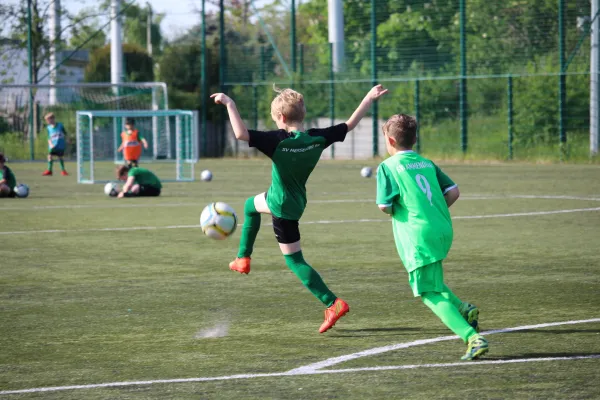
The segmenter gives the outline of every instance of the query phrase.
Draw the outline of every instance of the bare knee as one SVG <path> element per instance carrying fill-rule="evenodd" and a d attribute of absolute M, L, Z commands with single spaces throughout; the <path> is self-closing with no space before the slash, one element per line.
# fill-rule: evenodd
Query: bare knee
<path fill-rule="evenodd" d="M 138 194 L 139 194 L 140 190 L 140 185 L 136 184 L 137 185 L 133 185 L 131 189 L 131 193 Z"/>

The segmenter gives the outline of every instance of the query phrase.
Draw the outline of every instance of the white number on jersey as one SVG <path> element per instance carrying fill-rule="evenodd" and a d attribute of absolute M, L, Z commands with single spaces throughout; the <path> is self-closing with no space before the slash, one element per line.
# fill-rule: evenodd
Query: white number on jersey
<path fill-rule="evenodd" d="M 433 206 L 432 201 L 432 194 L 430 185 L 426 177 L 420 174 L 415 175 L 415 179 L 420 188 L 427 197 L 427 198 L 432 206 Z"/>

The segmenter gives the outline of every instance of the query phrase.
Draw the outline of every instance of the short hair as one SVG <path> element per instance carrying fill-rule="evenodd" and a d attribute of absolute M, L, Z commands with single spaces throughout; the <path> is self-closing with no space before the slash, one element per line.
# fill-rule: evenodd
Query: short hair
<path fill-rule="evenodd" d="M 130 168 L 128 165 L 121 165 L 116 168 L 117 177 L 119 178 L 123 175 L 129 172 Z"/>
<path fill-rule="evenodd" d="M 0 161 L 1 163 L 5 163 L 6 161 L 6 159 L 3 153 L 0 153 Z"/>
<path fill-rule="evenodd" d="M 135 125 L 135 122 L 134 118 L 126 118 L 125 123 L 127 125 Z"/>
<path fill-rule="evenodd" d="M 44 119 L 46 120 L 50 118 L 54 118 L 55 116 L 53 112 L 48 112 L 50 113 L 45 114 Z"/>
<path fill-rule="evenodd" d="M 409 148 L 413 146 L 416 141 L 418 123 L 414 117 L 404 114 L 396 114 L 389 118 L 383 126 L 383 132 L 390 137 L 394 138 L 400 147 Z"/>
<path fill-rule="evenodd" d="M 296 91 L 290 88 L 280 89 L 273 85 L 273 90 L 277 92 L 278 94 L 272 102 L 271 107 L 271 113 L 278 113 L 286 117 L 289 122 L 302 122 L 304 119 L 306 114 L 306 110 L 304 102 L 303 95 Z"/>

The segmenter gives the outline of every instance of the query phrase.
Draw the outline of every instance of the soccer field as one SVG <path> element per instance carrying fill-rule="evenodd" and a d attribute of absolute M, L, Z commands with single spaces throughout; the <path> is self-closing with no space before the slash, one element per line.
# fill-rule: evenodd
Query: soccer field
<path fill-rule="evenodd" d="M 44 164 L 9 164 L 19 180 L 31 186 L 29 199 L 0 199 L 0 397 L 8 399 L 166 399 L 269 399 L 600 398 L 600 170 L 598 166 L 509 164 L 441 166 L 461 187 L 461 199 L 451 208 L 455 232 L 454 245 L 444 265 L 447 283 L 458 296 L 481 307 L 480 324 L 490 343 L 490 352 L 478 362 L 458 362 L 466 348 L 411 292 L 393 242 L 391 223 L 374 205 L 375 179 L 360 178 L 360 162 L 321 162 L 308 182 L 309 205 L 300 224 L 305 256 L 336 294 L 348 302 L 352 311 L 325 335 L 317 333 L 325 310 L 286 267 L 266 216 L 256 244 L 251 272 L 247 277 L 230 271 L 226 265 L 236 256 L 239 232 L 226 241 L 210 241 L 198 228 L 200 210 L 211 201 L 225 201 L 237 210 L 241 221 L 244 199 L 268 188 L 271 164 L 265 160 L 206 160 L 197 165 L 197 172 L 208 167 L 215 174 L 213 182 L 167 183 L 160 198 L 118 200 L 104 196 L 102 185 L 76 185 L 76 177 L 41 177 Z"/>

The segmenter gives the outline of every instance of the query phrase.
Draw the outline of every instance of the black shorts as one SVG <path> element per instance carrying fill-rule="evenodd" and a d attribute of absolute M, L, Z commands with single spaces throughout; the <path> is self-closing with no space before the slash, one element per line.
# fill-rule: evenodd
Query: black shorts
<path fill-rule="evenodd" d="M 277 241 L 282 244 L 289 244 L 294 243 L 300 240 L 299 221 L 297 220 L 290 220 L 272 216 L 273 227 Z"/>
<path fill-rule="evenodd" d="M 49 155 L 54 156 L 63 157 L 64 155 L 64 148 L 63 150 L 59 150 L 53 149 L 49 151 Z"/>
<path fill-rule="evenodd" d="M 160 195 L 162 189 L 151 186 L 148 186 L 140 185 L 140 190 L 138 196 L 151 197 L 155 197 Z"/>
<path fill-rule="evenodd" d="M 132 167 L 138 167 L 138 160 L 126 160 L 126 164 L 131 168 Z"/>

